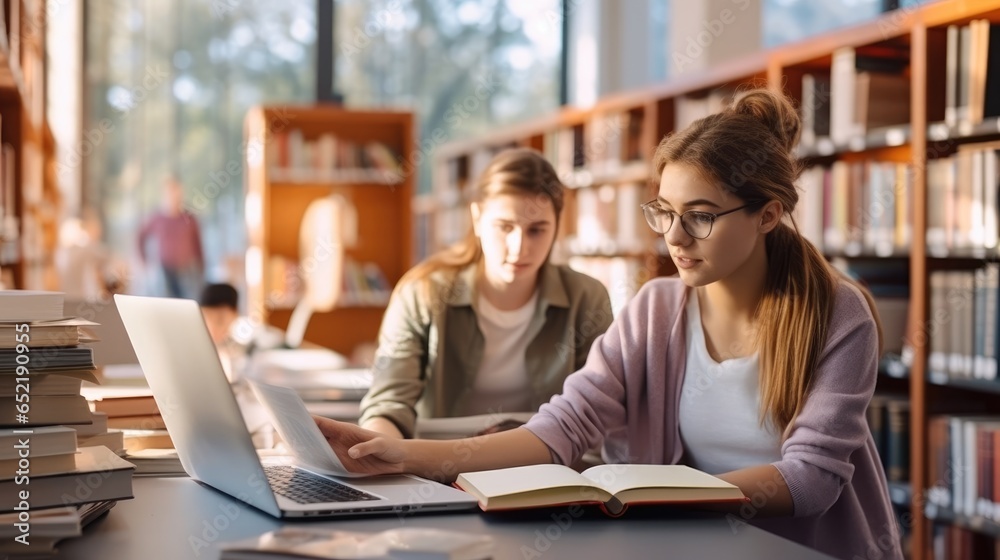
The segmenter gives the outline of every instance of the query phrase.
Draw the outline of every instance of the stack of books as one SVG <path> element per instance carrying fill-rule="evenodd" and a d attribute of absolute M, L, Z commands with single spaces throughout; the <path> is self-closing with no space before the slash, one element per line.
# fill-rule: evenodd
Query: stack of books
<path fill-rule="evenodd" d="M 143 378 L 127 379 L 118 379 L 106 385 L 84 384 L 82 391 L 95 413 L 105 416 L 108 426 L 121 430 L 123 451 L 122 457 L 136 466 L 134 476 L 186 476 L 163 422 L 162 417 L 150 389 Z"/>
<path fill-rule="evenodd" d="M 150 388 L 142 381 L 142 385 L 126 384 L 116 382 L 103 385 L 92 383 L 85 383 L 81 391 L 93 411 L 107 415 L 108 428 L 123 430 L 165 430 L 165 425 Z"/>
<path fill-rule="evenodd" d="M 0 291 L 0 518 L 27 519 L 23 531 L 16 522 L 1 523 L 0 536 L 6 536 L 1 554 L 15 556 L 51 554 L 58 539 L 77 535 L 86 522 L 106 511 L 118 500 L 132 497 L 132 465 L 117 455 L 115 437 L 108 434 L 103 415 L 94 415 L 81 392 L 83 381 L 97 382 L 96 370 L 91 349 L 80 345 L 92 339 L 81 327 L 95 326 L 91 322 L 63 316 L 63 295 L 52 292 Z"/>

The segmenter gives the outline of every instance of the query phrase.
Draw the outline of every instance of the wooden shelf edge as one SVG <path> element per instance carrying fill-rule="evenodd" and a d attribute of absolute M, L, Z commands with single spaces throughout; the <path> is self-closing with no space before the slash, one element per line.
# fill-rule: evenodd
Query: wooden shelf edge
<path fill-rule="evenodd" d="M 823 251 L 823 255 L 829 259 L 875 260 L 889 260 L 908 259 L 912 256 L 908 253 L 896 251 L 889 253 L 878 254 L 865 251 L 859 252 L 827 251 Z"/>
<path fill-rule="evenodd" d="M 1000 135 L 1000 117 L 987 117 L 982 122 L 974 124 L 968 123 L 962 123 L 955 125 L 949 125 L 943 122 L 930 123 L 927 128 L 927 136 L 928 142 L 940 142 L 972 140 L 987 136 Z"/>
<path fill-rule="evenodd" d="M 341 185 L 399 185 L 406 181 L 406 176 L 391 171 L 371 169 L 349 169 L 326 172 L 311 170 L 285 169 L 273 168 L 268 174 L 268 180 L 276 188 L 286 185 L 293 186 L 324 185 L 334 186 Z"/>
<path fill-rule="evenodd" d="M 798 156 L 802 159 L 809 159 L 838 156 L 848 153 L 857 153 L 884 148 L 905 146 L 909 144 L 912 134 L 910 125 L 899 125 L 873 130 L 862 136 L 856 136 L 846 143 L 836 144 L 827 137 L 819 138 L 814 145 L 800 145 L 798 149 Z"/>
<path fill-rule="evenodd" d="M 565 186 L 570 189 L 597 187 L 609 184 L 644 183 L 652 179 L 651 168 L 646 162 L 638 161 L 616 163 L 609 169 L 576 168 L 563 179 Z"/>
<path fill-rule="evenodd" d="M 950 377 L 932 372 L 929 372 L 927 378 L 928 383 L 939 386 L 952 387 L 975 392 L 991 394 L 1000 394 L 1000 380 L 964 379 Z"/>
<path fill-rule="evenodd" d="M 990 536 L 996 539 L 1000 539 L 1000 523 L 993 521 L 981 516 L 969 516 L 955 512 L 932 503 L 928 503 L 924 509 L 925 516 L 931 521 L 947 523 L 969 530 L 986 535 Z"/>

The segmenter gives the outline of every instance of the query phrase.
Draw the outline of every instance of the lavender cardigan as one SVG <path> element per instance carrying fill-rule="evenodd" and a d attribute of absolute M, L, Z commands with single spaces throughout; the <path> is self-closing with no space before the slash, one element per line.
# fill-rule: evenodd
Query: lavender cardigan
<path fill-rule="evenodd" d="M 735 532 L 746 522 L 834 556 L 846 559 L 902 559 L 898 530 L 889 502 L 886 482 L 866 419 L 866 410 L 875 387 L 877 371 L 877 335 L 874 319 L 861 292 L 842 282 L 837 291 L 827 342 L 814 375 L 808 399 L 781 449 L 782 459 L 773 463 L 789 488 L 794 504 L 794 516 L 759 520 L 755 507 L 769 496 L 767 485 L 749 496 L 752 501 L 729 519 Z M 622 463 L 673 464 L 681 462 L 684 451 L 677 420 L 685 367 L 685 305 L 689 291 L 679 279 L 657 279 L 646 283 L 604 335 L 596 339 L 584 367 L 567 378 L 562 394 L 554 396 L 525 426 L 549 447 L 556 462 L 571 464 L 603 439 L 605 460 Z"/>

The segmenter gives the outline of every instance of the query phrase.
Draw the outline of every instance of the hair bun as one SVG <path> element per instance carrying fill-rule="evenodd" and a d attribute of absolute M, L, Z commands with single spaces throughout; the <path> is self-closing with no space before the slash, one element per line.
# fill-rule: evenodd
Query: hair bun
<path fill-rule="evenodd" d="M 790 152 L 798 141 L 801 127 L 800 119 L 796 111 L 786 97 L 777 95 L 769 90 L 758 89 L 750 92 L 738 99 L 733 105 L 731 110 L 735 113 L 752 117 L 761 122 L 774 136 L 785 149 Z"/>

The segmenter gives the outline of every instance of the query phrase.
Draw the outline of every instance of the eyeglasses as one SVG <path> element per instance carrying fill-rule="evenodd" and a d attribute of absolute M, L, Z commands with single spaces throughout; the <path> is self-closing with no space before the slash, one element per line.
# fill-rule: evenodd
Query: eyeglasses
<path fill-rule="evenodd" d="M 707 238 L 711 233 L 715 220 L 720 217 L 749 207 L 761 204 L 764 201 L 753 201 L 733 209 L 718 213 L 711 213 L 702 211 L 690 210 L 679 215 L 682 228 L 691 237 L 697 239 Z M 657 200 L 652 200 L 641 205 L 645 217 L 648 224 L 654 232 L 663 235 L 667 233 L 672 225 L 677 212 L 660 208 Z"/>

